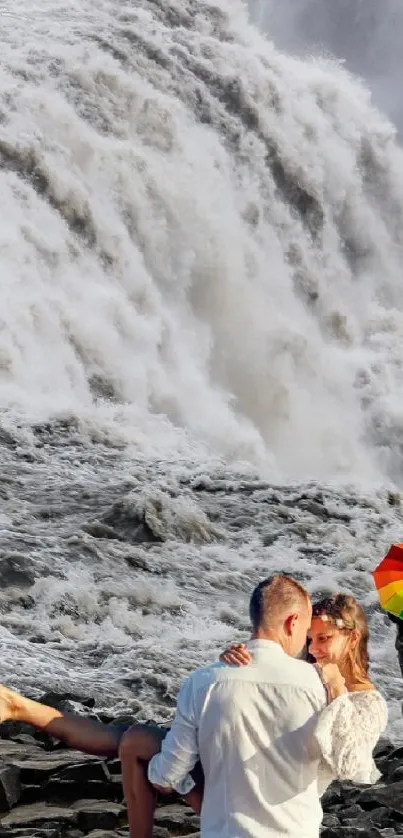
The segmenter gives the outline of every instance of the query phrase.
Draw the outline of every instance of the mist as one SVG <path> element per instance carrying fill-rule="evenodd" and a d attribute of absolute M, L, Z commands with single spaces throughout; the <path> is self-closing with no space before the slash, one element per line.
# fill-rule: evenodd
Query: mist
<path fill-rule="evenodd" d="M 372 91 L 374 103 L 395 123 L 401 136 L 403 132 L 403 97 L 401 91 L 401 80 L 403 73 L 403 0 L 248 0 L 253 21 L 280 47 L 301 55 L 323 53 L 344 60 L 348 69 L 363 78 Z"/>

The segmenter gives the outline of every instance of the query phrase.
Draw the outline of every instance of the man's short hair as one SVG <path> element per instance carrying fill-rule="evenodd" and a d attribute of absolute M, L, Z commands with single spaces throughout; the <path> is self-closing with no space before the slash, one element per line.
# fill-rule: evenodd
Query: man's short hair
<path fill-rule="evenodd" d="M 294 578 L 279 574 L 265 579 L 256 586 L 251 596 L 249 609 L 250 619 L 254 630 L 264 626 L 266 628 L 275 628 L 281 620 L 285 619 L 289 614 L 301 611 L 308 606 L 309 596 L 305 589 Z"/>

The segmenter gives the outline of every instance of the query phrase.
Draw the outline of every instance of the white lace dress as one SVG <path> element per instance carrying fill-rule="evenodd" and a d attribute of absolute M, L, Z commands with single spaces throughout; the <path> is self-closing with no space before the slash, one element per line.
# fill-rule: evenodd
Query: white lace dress
<path fill-rule="evenodd" d="M 356 783 L 371 784 L 377 781 L 381 775 L 377 769 L 373 757 L 373 750 L 386 727 L 388 715 L 386 702 L 377 690 L 367 690 L 349 693 L 335 699 L 319 714 L 315 736 L 322 755 L 318 780 L 319 792 L 321 796 L 334 779 L 355 781 Z"/>

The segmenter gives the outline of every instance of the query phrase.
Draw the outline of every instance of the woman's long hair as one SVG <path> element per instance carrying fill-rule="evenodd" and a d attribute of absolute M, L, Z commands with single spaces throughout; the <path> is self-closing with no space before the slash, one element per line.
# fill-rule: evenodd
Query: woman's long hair
<path fill-rule="evenodd" d="M 349 634 L 353 631 L 357 633 L 357 642 L 350 644 L 347 653 L 347 664 L 350 669 L 351 676 L 355 683 L 365 683 L 368 679 L 369 660 L 368 651 L 368 641 L 369 635 L 367 619 L 363 609 L 353 596 L 339 593 L 323 599 L 313 604 L 313 618 L 325 616 L 343 633 Z"/>

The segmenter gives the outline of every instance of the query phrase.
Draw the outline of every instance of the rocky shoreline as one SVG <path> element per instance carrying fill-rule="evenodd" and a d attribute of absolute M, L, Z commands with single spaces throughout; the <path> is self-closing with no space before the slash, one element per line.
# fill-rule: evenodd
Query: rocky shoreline
<path fill-rule="evenodd" d="M 6 723 L 0 727 L 0 838 L 125 838 L 128 834 L 127 820 L 122 791 L 120 763 L 118 759 L 106 760 L 65 749 L 60 743 L 44 735 L 36 734 L 28 726 Z M 403 747 L 394 747 L 389 741 L 382 741 L 376 751 L 376 761 L 382 776 L 377 785 L 369 787 L 355 786 L 349 783 L 334 783 L 323 798 L 324 817 L 321 838 L 392 838 L 403 834 Z M 200 819 L 179 799 L 161 798 L 156 812 L 154 838 L 173 838 L 177 836 L 198 836 Z M 54 702 L 66 708 L 66 697 L 59 696 Z"/>

